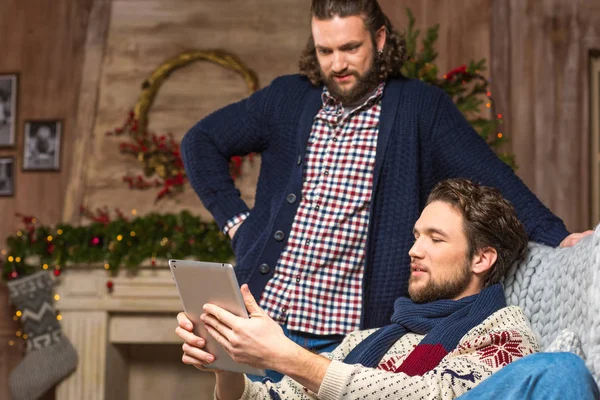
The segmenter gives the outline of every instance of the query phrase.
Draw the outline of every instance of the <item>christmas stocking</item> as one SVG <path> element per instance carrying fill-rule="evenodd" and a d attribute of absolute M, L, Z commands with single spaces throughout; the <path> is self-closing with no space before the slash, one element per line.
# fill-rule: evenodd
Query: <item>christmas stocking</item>
<path fill-rule="evenodd" d="M 23 330 L 27 335 L 26 355 L 19 365 L 12 371 L 9 381 L 10 391 L 14 400 L 30 400 L 37 399 L 72 372 L 75 368 L 78 360 L 77 353 L 68 339 L 63 335 L 53 307 L 53 279 L 47 271 L 41 271 L 32 275 L 8 282 L 9 294 L 12 303 L 22 312 L 21 319 L 23 326 Z"/>

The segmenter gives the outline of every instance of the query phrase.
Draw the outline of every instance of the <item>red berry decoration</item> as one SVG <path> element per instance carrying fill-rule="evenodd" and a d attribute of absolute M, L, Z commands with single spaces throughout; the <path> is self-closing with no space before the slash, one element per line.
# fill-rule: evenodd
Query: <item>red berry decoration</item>
<path fill-rule="evenodd" d="M 110 280 L 109 279 L 106 283 L 106 287 L 110 290 L 112 290 L 112 289 L 114 285 L 114 283 Z"/>
<path fill-rule="evenodd" d="M 53 273 L 56 277 L 60 276 L 61 272 L 59 269 L 55 269 L 53 272 Z"/>

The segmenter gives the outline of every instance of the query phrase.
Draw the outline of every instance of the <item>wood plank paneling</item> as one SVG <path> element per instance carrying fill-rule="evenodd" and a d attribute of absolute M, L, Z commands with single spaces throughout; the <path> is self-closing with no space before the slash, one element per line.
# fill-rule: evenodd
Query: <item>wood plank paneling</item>
<path fill-rule="evenodd" d="M 511 139 L 509 148 L 516 156 L 519 176 L 555 214 L 562 218 L 571 232 L 587 229 L 600 222 L 590 220 L 589 163 L 589 84 L 588 71 L 590 50 L 600 47 L 600 4 L 594 0 L 583 0 L 572 2 L 567 0 L 527 1 L 514 0 L 510 1 L 494 0 L 493 5 L 495 12 L 492 18 L 492 44 L 494 88 L 498 108 L 506 115 L 507 124 L 504 128 Z M 507 55 L 511 62 L 506 62 Z"/>
<path fill-rule="evenodd" d="M 52 224 L 61 221 L 65 192 L 71 167 L 72 141 L 74 137 L 76 107 L 78 96 L 86 29 L 93 0 L 1 0 L 0 5 L 0 43 L 2 50 L 0 61 L 0 71 L 19 72 L 20 78 L 16 130 L 16 147 L 11 149 L 0 149 L 0 156 L 15 156 L 15 195 L 11 198 L 0 198 L 0 248 L 4 247 L 5 237 L 20 228 L 20 222 L 15 216 L 16 212 L 35 215 L 41 221 Z M 64 120 L 61 153 L 61 170 L 57 172 L 22 172 L 23 130 L 24 121 L 29 119 L 60 119 Z M 0 334 L 0 399 L 8 399 L 8 374 L 22 357 L 22 346 L 19 340 L 17 346 L 8 346 L 9 337 Z M 16 332 L 15 325 L 8 305 L 6 285 L 0 283 L 0 332 Z M 52 390 L 44 399 L 55 398 Z"/>

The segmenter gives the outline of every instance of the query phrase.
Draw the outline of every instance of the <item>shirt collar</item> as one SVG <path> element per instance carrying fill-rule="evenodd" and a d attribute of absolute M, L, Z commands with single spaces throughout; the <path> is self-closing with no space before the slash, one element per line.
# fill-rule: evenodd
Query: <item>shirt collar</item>
<path fill-rule="evenodd" d="M 381 82 L 377 87 L 365 101 L 358 105 L 352 108 L 357 109 L 373 103 L 380 100 L 383 94 L 385 86 L 385 82 Z M 336 109 L 343 106 L 340 102 L 331 95 L 326 86 L 324 86 L 323 91 L 321 96 L 323 105 L 323 108 L 330 108 Z"/>

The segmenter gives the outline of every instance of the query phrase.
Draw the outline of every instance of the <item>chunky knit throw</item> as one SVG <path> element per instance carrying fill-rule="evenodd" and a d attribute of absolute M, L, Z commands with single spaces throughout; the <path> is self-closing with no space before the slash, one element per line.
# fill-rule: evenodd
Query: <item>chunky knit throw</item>
<path fill-rule="evenodd" d="M 344 361 L 348 364 L 360 364 L 366 367 L 375 368 L 392 345 L 404 335 L 409 332 L 427 335 L 404 361 L 397 372 L 403 372 L 410 376 L 421 375 L 435 367 L 450 351 L 454 350 L 462 337 L 470 330 L 481 323 L 496 311 L 506 306 L 503 289 L 499 283 L 483 289 L 480 293 L 457 300 L 440 300 L 427 303 L 419 304 L 406 297 L 398 298 L 394 305 L 394 313 L 391 319 L 392 324 L 382 328 L 370 336 L 350 352 Z"/>

